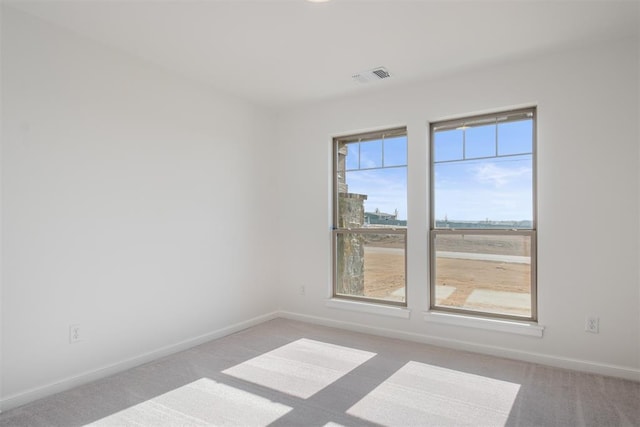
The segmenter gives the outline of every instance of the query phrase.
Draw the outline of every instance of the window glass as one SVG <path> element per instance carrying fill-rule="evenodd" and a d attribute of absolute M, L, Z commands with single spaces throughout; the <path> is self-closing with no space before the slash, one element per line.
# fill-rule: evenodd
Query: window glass
<path fill-rule="evenodd" d="M 337 271 L 336 296 L 360 297 L 385 301 L 405 302 L 405 258 L 406 236 L 402 234 L 392 234 L 382 233 L 378 234 L 362 233 L 338 233 L 336 244 L 338 253 L 352 253 L 352 257 L 338 257 L 337 264 Z M 352 262 L 355 257 L 361 258 L 362 262 Z"/>
<path fill-rule="evenodd" d="M 537 312 L 535 272 L 535 151 L 534 131 L 535 109 L 527 109 L 432 124 L 431 198 L 430 291 L 430 309 L 467 313 L 492 317 L 536 320 Z"/>
<path fill-rule="evenodd" d="M 526 153 L 532 152 L 533 130 L 533 121 L 529 119 L 527 120 L 523 120 L 504 123 L 498 125 L 498 155 L 508 155 Z"/>
<path fill-rule="evenodd" d="M 434 134 L 433 138 L 434 150 L 434 161 L 439 162 L 443 161 L 458 160 L 463 158 L 463 130 L 454 129 L 452 130 L 441 131 Z"/>
<path fill-rule="evenodd" d="M 346 143 L 345 147 L 347 151 L 346 156 L 346 170 L 352 170 L 359 169 L 359 143 Z"/>
<path fill-rule="evenodd" d="M 532 154 L 513 157 L 495 158 L 455 162 L 435 163 L 434 168 L 434 214 L 437 222 L 447 219 L 449 228 L 471 227 L 484 228 L 532 228 Z"/>
<path fill-rule="evenodd" d="M 531 236 L 523 235 L 508 236 L 504 235 L 459 235 L 437 235 L 435 239 L 435 305 L 439 307 L 454 308 L 502 315 L 519 316 L 527 318 L 531 317 Z"/>
<path fill-rule="evenodd" d="M 346 177 L 347 186 L 350 193 L 366 196 L 363 202 L 365 217 L 365 224 L 370 225 L 378 224 L 371 219 L 377 215 L 382 219 L 386 219 L 387 225 L 406 226 L 407 216 L 407 171 L 405 166 L 401 168 L 377 169 L 353 171 L 347 172 Z"/>
<path fill-rule="evenodd" d="M 394 166 L 402 166 L 407 164 L 407 142 L 406 137 L 394 137 L 392 138 L 388 138 L 384 140 L 384 162 L 383 166 L 387 167 Z"/>
<path fill-rule="evenodd" d="M 468 128 L 465 133 L 465 158 L 467 159 L 496 156 L 496 127 L 494 123 L 490 125 L 480 126 L 476 126 Z"/>
<path fill-rule="evenodd" d="M 392 131 L 346 137 L 342 142 L 339 138 L 334 140 L 335 166 L 334 187 L 337 193 L 335 198 L 333 242 L 334 260 L 334 297 L 366 300 L 372 302 L 406 306 L 406 277 L 405 266 L 407 211 L 407 138 L 405 129 L 396 129 Z M 340 168 L 342 164 L 346 164 L 346 171 Z"/>
<path fill-rule="evenodd" d="M 360 143 L 360 168 L 363 169 L 374 168 L 378 168 L 382 167 L 382 143 L 381 139 L 376 141 L 369 141 Z"/>

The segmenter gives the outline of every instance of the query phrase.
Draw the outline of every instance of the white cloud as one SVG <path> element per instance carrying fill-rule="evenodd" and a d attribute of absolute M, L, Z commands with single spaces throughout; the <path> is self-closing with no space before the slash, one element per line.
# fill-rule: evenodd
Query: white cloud
<path fill-rule="evenodd" d="M 392 213 L 397 209 L 399 219 L 407 219 L 406 204 L 407 191 L 406 182 L 406 168 L 395 169 L 362 171 L 347 173 L 347 179 L 350 193 L 366 194 L 368 198 L 365 202 L 365 210 L 373 212 L 378 208 L 381 212 Z"/>
<path fill-rule="evenodd" d="M 531 176 L 532 170 L 530 166 L 508 167 L 499 166 L 494 163 L 483 163 L 474 166 L 473 172 L 476 180 L 483 183 L 488 183 L 492 184 L 496 187 L 500 187 L 510 183 L 516 178 Z"/>

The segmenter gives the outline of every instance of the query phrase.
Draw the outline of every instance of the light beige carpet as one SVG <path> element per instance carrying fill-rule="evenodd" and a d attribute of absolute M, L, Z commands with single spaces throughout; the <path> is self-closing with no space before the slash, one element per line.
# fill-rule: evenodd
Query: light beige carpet
<path fill-rule="evenodd" d="M 277 319 L 238 333 L 69 391 L 0 414 L 0 426 L 201 426 L 210 425 L 233 426 L 463 426 L 640 426 L 640 383 L 396 340 L 281 319 Z"/>

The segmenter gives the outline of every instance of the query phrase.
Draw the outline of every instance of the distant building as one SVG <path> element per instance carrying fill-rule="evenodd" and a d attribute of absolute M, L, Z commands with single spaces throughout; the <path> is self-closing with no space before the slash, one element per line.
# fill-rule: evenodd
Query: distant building
<path fill-rule="evenodd" d="M 364 212 L 365 220 L 364 219 L 365 225 L 384 225 L 407 226 L 407 220 L 397 220 L 398 213 L 397 211 L 393 214 L 381 212 L 377 208 L 375 212 Z"/>

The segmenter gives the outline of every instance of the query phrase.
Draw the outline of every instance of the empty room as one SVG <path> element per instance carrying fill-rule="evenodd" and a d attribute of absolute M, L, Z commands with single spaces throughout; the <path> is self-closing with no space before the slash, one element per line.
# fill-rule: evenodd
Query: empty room
<path fill-rule="evenodd" d="M 1 112 L 0 298 L 0 426 L 460 426 L 640 426 L 640 1 L 169 0 L 0 1 Z"/>

